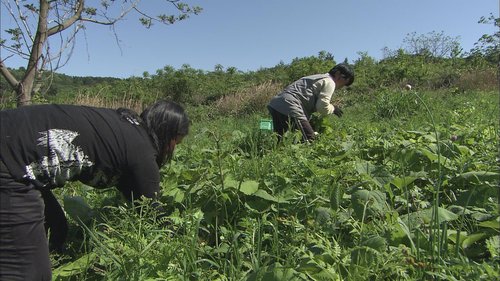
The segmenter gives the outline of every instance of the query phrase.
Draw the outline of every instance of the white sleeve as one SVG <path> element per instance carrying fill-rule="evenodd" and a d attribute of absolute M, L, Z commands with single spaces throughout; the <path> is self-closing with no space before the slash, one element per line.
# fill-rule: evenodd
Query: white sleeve
<path fill-rule="evenodd" d="M 318 95 L 318 99 L 316 103 L 316 108 L 317 112 L 324 116 L 327 115 L 332 114 L 334 110 L 334 106 L 330 103 L 332 97 L 335 90 L 335 83 L 332 79 L 328 78 L 327 79 L 323 79 L 315 83 L 321 83 L 318 87 L 320 91 Z"/>

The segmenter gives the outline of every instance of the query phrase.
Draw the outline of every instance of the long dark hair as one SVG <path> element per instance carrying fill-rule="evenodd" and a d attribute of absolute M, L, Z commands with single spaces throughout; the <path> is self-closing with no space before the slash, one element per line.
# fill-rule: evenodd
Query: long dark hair
<path fill-rule="evenodd" d="M 121 118 L 135 125 L 141 125 L 147 130 L 158 153 L 156 161 L 159 166 L 171 160 L 175 148 L 170 146 L 171 141 L 177 138 L 186 136 L 189 132 L 190 121 L 183 107 L 175 102 L 161 100 L 147 107 L 139 116 L 132 110 L 124 108 L 117 109 L 117 112 L 120 114 Z"/>
<path fill-rule="evenodd" d="M 175 102 L 161 100 L 147 107 L 140 115 L 143 125 L 146 128 L 158 150 L 157 164 L 160 166 L 166 162 L 170 161 L 173 155 L 174 148 L 169 145 L 173 139 L 186 136 L 189 132 L 190 121 L 183 107 Z"/>

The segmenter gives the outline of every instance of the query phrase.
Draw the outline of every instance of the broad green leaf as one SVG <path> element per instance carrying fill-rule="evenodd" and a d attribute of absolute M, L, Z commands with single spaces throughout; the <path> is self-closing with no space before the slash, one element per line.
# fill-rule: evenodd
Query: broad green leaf
<path fill-rule="evenodd" d="M 259 184 L 258 182 L 252 180 L 248 180 L 241 183 L 240 188 L 239 190 L 243 193 L 247 195 L 249 195 L 253 194 L 258 190 Z"/>
<path fill-rule="evenodd" d="M 426 133 L 422 135 L 424 139 L 428 142 L 432 143 L 436 143 L 437 142 L 436 135 L 434 133 L 428 134 L 430 133 Z"/>
<path fill-rule="evenodd" d="M 351 197 L 351 201 L 354 212 L 356 216 L 359 220 L 363 220 L 363 214 L 369 217 L 381 217 L 384 213 L 388 209 L 386 203 L 386 197 L 385 193 L 377 190 L 372 191 L 366 190 L 357 190 Z"/>
<path fill-rule="evenodd" d="M 356 164 L 356 170 L 359 174 L 363 175 L 370 175 L 376 170 L 376 166 L 371 163 L 367 161 L 357 161 Z"/>
<path fill-rule="evenodd" d="M 231 249 L 230 245 L 228 243 L 224 242 L 219 245 L 220 246 L 216 248 L 212 251 L 217 254 L 227 254 Z"/>
<path fill-rule="evenodd" d="M 364 175 L 366 178 L 370 180 L 379 187 L 383 187 L 386 184 L 392 179 L 392 175 L 381 166 L 377 166 L 367 161 L 357 161 L 356 164 L 356 170 L 360 175 Z"/>
<path fill-rule="evenodd" d="M 253 200 L 249 200 L 246 202 L 245 203 L 246 208 L 256 212 L 263 212 L 269 209 L 273 203 L 268 201 L 257 198 L 258 199 Z"/>
<path fill-rule="evenodd" d="M 476 212 L 472 212 L 471 217 L 475 220 L 479 222 L 487 221 L 488 220 L 492 217 L 491 213 L 486 212 L 474 211 Z"/>
<path fill-rule="evenodd" d="M 417 178 L 417 177 L 408 176 L 406 177 L 398 177 L 394 178 L 389 182 L 401 190 L 410 184 L 414 182 Z"/>
<path fill-rule="evenodd" d="M 427 149 L 421 147 L 420 152 L 424 155 L 432 162 L 437 162 L 439 158 L 438 154 L 435 153 Z"/>
<path fill-rule="evenodd" d="M 401 218 L 407 225 L 412 225 L 416 227 L 417 226 L 423 223 L 428 224 L 433 220 L 433 207 L 428 209 L 422 210 L 407 214 L 408 215 L 402 215 Z M 456 220 L 459 216 L 443 208 L 439 207 L 437 216 L 438 220 L 438 224 L 443 222 Z"/>
<path fill-rule="evenodd" d="M 90 268 L 93 262 L 97 259 L 97 255 L 93 252 L 86 254 L 74 261 L 55 268 L 52 273 L 53 280 L 57 280 L 58 278 L 65 277 L 70 277 L 84 272 Z"/>
<path fill-rule="evenodd" d="M 239 184 L 239 182 L 234 179 L 233 178 L 231 175 L 226 175 L 224 179 L 224 186 L 227 188 L 238 188 Z"/>
<path fill-rule="evenodd" d="M 448 236 L 447 238 L 454 243 L 457 244 L 461 245 L 464 240 L 467 236 L 468 235 L 466 231 L 462 231 L 450 230 L 450 229 L 446 232 L 448 232 Z"/>
<path fill-rule="evenodd" d="M 387 242 L 386 239 L 378 235 L 374 235 L 367 238 L 363 241 L 362 240 L 361 245 L 369 247 L 376 250 L 380 252 L 384 250 L 387 246 Z"/>
<path fill-rule="evenodd" d="M 484 221 L 479 223 L 478 225 L 481 227 L 489 228 L 497 230 L 497 231 L 500 230 L 500 221 L 499 223 L 498 218 L 494 220 Z"/>
<path fill-rule="evenodd" d="M 169 190 L 164 194 L 171 197 L 172 197 L 175 202 L 179 203 L 183 201 L 185 196 L 184 192 L 178 188 L 174 188 L 170 190 Z"/>
<path fill-rule="evenodd" d="M 408 133 L 414 134 L 418 136 L 426 135 L 429 133 L 425 131 L 411 130 L 405 131 Z"/>
<path fill-rule="evenodd" d="M 474 244 L 474 243 L 483 239 L 487 237 L 487 234 L 485 233 L 475 233 L 467 236 L 462 242 L 462 246 L 464 249 L 469 247 Z"/>
<path fill-rule="evenodd" d="M 458 145 L 456 146 L 458 150 L 459 150 L 462 155 L 464 155 L 469 156 L 474 154 L 474 152 L 466 146 Z"/>
<path fill-rule="evenodd" d="M 443 208 L 439 207 L 438 210 L 438 219 L 439 223 L 441 223 L 447 221 L 451 221 L 455 220 L 459 218 L 459 216 L 454 213 L 447 210 Z M 429 209 L 428 211 L 430 211 Z"/>
<path fill-rule="evenodd" d="M 446 221 L 452 221 L 458 219 L 458 215 L 447 210 L 443 208 L 439 207 L 438 210 L 438 219 L 439 223 L 442 223 Z M 432 207 L 431 209 L 427 209 L 426 211 L 431 217 L 432 211 Z"/>
<path fill-rule="evenodd" d="M 392 179 L 393 178 L 391 174 L 387 171 L 382 169 L 380 170 L 378 170 L 376 174 L 373 177 L 374 180 L 378 187 L 382 187 L 389 183 Z"/>
<path fill-rule="evenodd" d="M 456 214 L 461 215 L 468 215 L 472 214 L 472 211 L 462 206 L 456 205 L 451 205 L 447 207 L 447 211 L 448 210 Z"/>
<path fill-rule="evenodd" d="M 405 148 L 400 150 L 396 153 L 394 155 L 394 160 L 402 163 L 406 166 L 411 170 L 420 170 L 422 165 L 421 162 L 423 162 L 419 159 L 421 158 L 420 153 L 417 153 L 417 151 L 418 150 Z"/>
<path fill-rule="evenodd" d="M 198 209 L 197 211 L 192 214 L 192 217 L 198 222 L 199 222 L 203 219 L 204 215 L 204 212 L 203 211 Z"/>
<path fill-rule="evenodd" d="M 500 173 L 495 172 L 481 171 L 473 171 L 464 173 L 458 175 L 459 178 L 470 181 L 472 180 L 485 181 L 496 181 L 500 180 Z"/>

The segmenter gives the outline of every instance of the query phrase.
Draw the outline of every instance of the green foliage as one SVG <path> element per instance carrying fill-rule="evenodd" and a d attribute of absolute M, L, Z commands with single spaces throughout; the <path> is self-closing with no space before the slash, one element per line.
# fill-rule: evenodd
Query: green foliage
<path fill-rule="evenodd" d="M 385 90 L 377 94 L 375 105 L 375 113 L 376 117 L 381 118 L 388 118 L 405 117 L 410 116 L 416 114 L 420 110 L 422 110 L 422 106 L 421 106 L 419 101 L 412 92 L 408 91 L 401 90 L 397 91 Z"/>
<path fill-rule="evenodd" d="M 84 278 L 88 280 L 355 280 L 379 279 L 390 280 L 457 279 L 491 280 L 498 276 L 498 236 L 500 232 L 497 189 L 500 178 L 500 171 L 495 161 L 498 124 L 489 117 L 499 110 L 495 92 L 472 92 L 461 94 L 448 92 L 419 94 L 419 101 L 426 104 L 427 108 L 387 119 L 374 119 L 371 102 L 360 99 L 356 106 L 362 109 L 359 114 L 347 108 L 343 117 L 321 119 L 321 126 L 327 127 L 312 144 L 297 144 L 286 137 L 283 144 L 277 145 L 275 136 L 259 129 L 258 122 L 262 116 L 197 120 L 193 125 L 192 132 L 178 148 L 172 163 L 163 170 L 162 199 L 166 213 L 160 214 L 150 208 L 148 202 L 136 206 L 124 205 L 112 197 L 105 201 L 91 192 L 81 193 L 65 206 L 72 217 L 82 217 L 81 213 L 91 212 L 92 221 L 82 225 L 86 239 L 71 245 L 78 249 L 54 270 L 55 276 L 61 280 Z M 106 207 L 111 199 L 116 207 Z"/>
<path fill-rule="evenodd" d="M 289 64 L 281 63 L 274 67 L 261 69 L 257 71 L 244 73 L 233 67 L 216 66 L 213 72 L 194 69 L 187 64 L 178 69 L 167 66 L 152 75 L 145 73 L 143 78 L 133 77 L 125 79 L 86 77 L 71 77 L 59 74 L 47 75 L 38 94 L 42 101 L 61 103 L 72 103 L 113 107 L 124 106 L 142 106 L 160 98 L 172 99 L 186 105 L 201 106 L 217 106 L 217 112 L 211 111 L 210 115 L 215 116 L 218 112 L 224 115 L 229 113 L 239 115 L 243 114 L 266 113 L 267 98 L 277 93 L 287 84 L 305 75 L 327 72 L 335 63 L 332 55 L 322 50 L 317 56 L 293 59 Z M 353 101 L 352 96 L 359 96 L 366 100 L 373 100 L 372 94 L 379 95 L 393 103 L 398 103 L 392 92 L 397 93 L 408 83 L 420 91 L 453 88 L 457 92 L 475 89 L 489 90 L 497 88 L 496 67 L 483 56 L 473 55 L 466 58 L 460 57 L 444 58 L 422 55 L 413 55 L 401 50 L 380 61 L 376 61 L 366 53 L 360 52 L 360 58 L 354 62 L 356 81 L 346 92 L 345 98 L 343 92 L 335 93 L 349 106 Z M 12 94 L 4 78 L 0 77 L 2 88 L 2 107 L 8 107 L 12 102 Z M 25 72 L 20 68 L 15 74 L 20 76 Z M 404 97 L 400 101 L 404 103 Z"/>
<path fill-rule="evenodd" d="M 285 68 L 286 70 L 288 78 L 287 84 L 291 82 L 305 76 L 318 73 L 325 73 L 329 71 L 335 64 L 332 54 L 325 54 L 325 52 L 320 52 L 317 58 L 313 56 L 302 58 L 297 58 L 293 59 L 289 66 Z"/>
<path fill-rule="evenodd" d="M 160 213 L 147 202 L 133 205 L 124 203 L 114 190 L 98 191 L 74 183 L 58 193 L 70 220 L 70 236 L 66 256 L 53 255 L 55 280 L 412 280 L 440 279 L 453 280 L 490 280 L 498 278 L 498 236 L 500 232 L 498 204 L 498 188 L 500 173 L 497 161 L 499 127 L 497 118 L 499 110 L 495 66 L 483 56 L 441 58 L 424 54 L 410 54 L 400 50 L 378 62 L 364 53 L 354 62 L 356 81 L 349 89 L 335 93 L 334 99 L 341 104 L 345 113 L 342 118 L 313 116 L 312 124 L 319 135 L 315 142 L 306 145 L 296 142 L 296 134 L 288 132 L 280 145 L 272 132 L 259 130 L 259 120 L 268 117 L 265 107 L 266 101 L 284 85 L 304 75 L 325 72 L 334 64 L 333 56 L 327 52 L 247 73 L 217 65 L 213 71 L 196 70 L 187 65 L 177 70 L 168 66 L 151 75 L 83 84 L 84 79 L 75 79 L 59 87 L 54 95 L 40 94 L 40 102 L 64 102 L 116 107 L 125 106 L 137 109 L 159 98 L 173 99 L 184 103 L 192 121 L 191 134 L 177 147 L 176 154 L 169 166 L 163 169 L 161 204 L 165 212 Z M 401 89 L 406 82 L 415 86 L 411 91 Z"/>
<path fill-rule="evenodd" d="M 492 63 L 498 64 L 500 59 L 500 47 L 499 49 L 500 41 L 500 30 L 499 32 L 500 24 L 500 18 L 494 16 L 492 12 L 488 17 L 482 16 L 478 23 L 483 24 L 490 24 L 494 25 L 496 32 L 493 34 L 483 34 L 475 44 L 474 48 L 471 51 L 472 54 L 476 56 L 480 56 L 485 58 Z"/>

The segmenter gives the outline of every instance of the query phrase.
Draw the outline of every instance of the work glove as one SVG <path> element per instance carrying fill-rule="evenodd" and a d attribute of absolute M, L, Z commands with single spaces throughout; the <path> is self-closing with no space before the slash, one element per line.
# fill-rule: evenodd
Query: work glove
<path fill-rule="evenodd" d="M 342 109 L 338 106 L 334 106 L 334 109 L 333 114 L 337 115 L 338 117 L 342 117 L 343 113 Z"/>

